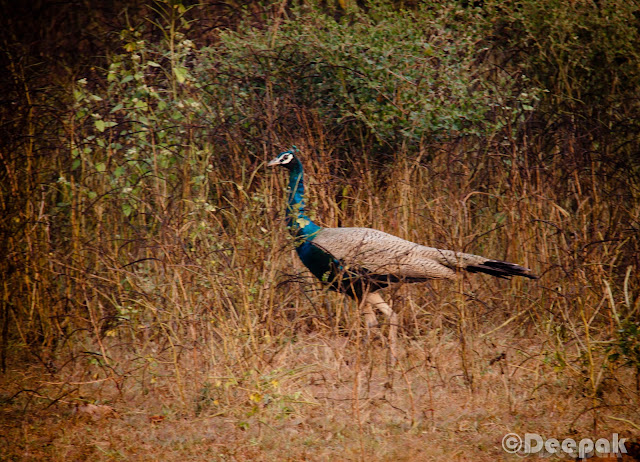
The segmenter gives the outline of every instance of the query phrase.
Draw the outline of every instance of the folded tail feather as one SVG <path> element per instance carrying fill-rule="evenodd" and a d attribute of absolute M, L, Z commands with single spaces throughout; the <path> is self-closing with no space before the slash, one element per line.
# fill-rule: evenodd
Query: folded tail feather
<path fill-rule="evenodd" d="M 467 266 L 465 269 L 469 272 L 474 273 L 478 272 L 481 273 L 485 273 L 500 278 L 510 278 L 514 276 L 520 276 L 532 279 L 538 279 L 538 276 L 532 274 L 530 269 L 523 267 L 519 265 L 502 261 L 492 260 L 488 260 L 483 263 Z"/>

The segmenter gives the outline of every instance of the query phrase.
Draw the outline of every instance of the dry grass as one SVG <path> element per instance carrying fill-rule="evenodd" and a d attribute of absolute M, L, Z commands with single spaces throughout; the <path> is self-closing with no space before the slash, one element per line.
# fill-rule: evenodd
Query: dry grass
<path fill-rule="evenodd" d="M 325 225 L 369 225 L 421 242 L 504 258 L 530 266 L 543 275 L 540 281 L 501 281 L 475 274 L 457 285 L 440 281 L 386 291 L 400 315 L 402 359 L 391 370 L 386 362 L 386 349 L 379 336 L 369 343 L 353 304 L 336 294 L 323 292 L 298 263 L 282 223 L 282 177 L 255 172 L 238 183 L 215 183 L 229 208 L 199 208 L 149 239 L 139 236 L 122 247 L 104 230 L 87 246 L 78 235 L 78 253 L 69 260 L 53 250 L 45 268 L 63 268 L 87 310 L 72 323 L 83 328 L 63 343 L 20 353 L 17 340 L 12 347 L 9 366 L 2 378 L 2 457 L 6 460 L 484 460 L 509 459 L 500 442 L 507 432 L 531 432 L 554 438 L 609 437 L 614 432 L 633 440 L 639 433 L 637 370 L 611 357 L 621 319 L 631 317 L 639 305 L 633 267 L 622 280 L 607 276 L 619 257 L 617 241 L 596 243 L 600 251 L 583 254 L 583 264 L 574 263 L 576 240 L 593 238 L 583 214 L 595 223 L 620 204 L 580 201 L 582 214 L 570 215 L 546 189 L 527 191 L 516 200 L 503 192 L 499 181 L 483 192 L 470 190 L 468 164 L 451 162 L 457 151 L 442 151 L 427 165 L 418 161 L 398 166 L 382 181 L 394 186 L 383 189 L 364 167 L 344 188 L 324 163 L 308 155 L 310 207 Z M 72 264 L 78 255 L 95 262 L 97 271 L 84 273 Z M 48 317 L 62 331 L 68 331 L 69 317 Z M 110 257 L 122 254 L 135 265 L 116 266 Z M 507 216 L 502 227 L 491 222 L 501 215 Z M 335 187 L 341 188 L 341 202 L 332 196 Z M 104 220 L 102 227 L 119 226 Z"/>
<path fill-rule="evenodd" d="M 434 333 L 419 339 L 406 339 L 404 353 L 396 369 L 386 370 L 384 348 L 377 344 L 361 345 L 354 336 L 301 335 L 286 343 L 265 339 L 257 350 L 235 361 L 195 344 L 184 350 L 177 363 L 183 381 L 176 381 L 174 357 L 167 351 L 156 356 L 157 364 L 140 365 L 148 360 L 131 356 L 117 366 L 121 371 L 92 375 L 89 368 L 78 368 L 82 361 L 51 364 L 49 371 L 34 367 L 12 369 L 3 378 L 2 448 L 3 460 L 485 460 L 508 459 L 501 447 L 501 439 L 507 432 L 533 432 L 558 438 L 608 436 L 615 431 L 631 439 L 639 433 L 632 423 L 621 420 L 637 418 L 622 386 L 633 378 L 618 373 L 616 387 L 607 394 L 619 403 L 601 411 L 602 418 L 596 427 L 572 376 L 540 360 L 547 346 L 512 333 L 487 340 L 474 339 L 469 348 L 475 385 L 471 389 L 461 372 L 460 345 L 455 339 Z M 72 387 L 74 391 L 61 395 L 63 387 Z"/>

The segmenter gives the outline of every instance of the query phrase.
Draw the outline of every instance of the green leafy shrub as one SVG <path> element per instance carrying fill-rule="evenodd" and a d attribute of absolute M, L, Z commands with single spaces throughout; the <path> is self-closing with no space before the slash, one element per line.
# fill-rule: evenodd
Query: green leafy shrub
<path fill-rule="evenodd" d="M 221 34 L 221 44 L 203 52 L 212 58 L 203 62 L 207 67 L 202 74 L 207 80 L 202 86 L 220 99 L 222 91 L 234 93 L 233 103 L 222 107 L 235 111 L 224 115 L 231 120 L 251 120 L 245 112 L 260 102 L 276 111 L 270 123 L 296 122 L 294 112 L 304 109 L 313 111 L 330 125 L 329 129 L 344 132 L 357 139 L 364 137 L 368 144 L 388 150 L 399 144 L 415 146 L 424 141 L 470 135 L 493 133 L 507 123 L 495 114 L 507 115 L 509 123 L 525 110 L 531 110 L 535 92 L 520 92 L 515 106 L 506 104 L 513 98 L 509 88 L 514 83 L 506 80 L 498 93 L 486 79 L 486 69 L 476 63 L 477 36 L 469 22 L 455 22 L 459 11 L 447 9 L 437 14 L 426 8 L 419 8 L 414 11 L 395 10 L 384 4 L 376 5 L 366 13 L 354 12 L 350 20 L 339 21 L 317 11 L 300 9 L 276 27 L 272 24 L 262 30 L 247 26 Z"/>

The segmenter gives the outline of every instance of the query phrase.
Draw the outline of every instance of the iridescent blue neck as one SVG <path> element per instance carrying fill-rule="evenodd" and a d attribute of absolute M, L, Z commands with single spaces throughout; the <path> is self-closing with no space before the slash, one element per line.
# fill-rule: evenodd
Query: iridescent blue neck
<path fill-rule="evenodd" d="M 306 239 L 312 239 L 321 228 L 317 225 L 308 217 L 304 214 L 304 189 L 303 168 L 301 162 L 294 156 L 293 163 L 289 168 L 290 169 L 289 186 L 289 196 L 287 208 L 287 223 L 292 234 L 303 237 Z"/>

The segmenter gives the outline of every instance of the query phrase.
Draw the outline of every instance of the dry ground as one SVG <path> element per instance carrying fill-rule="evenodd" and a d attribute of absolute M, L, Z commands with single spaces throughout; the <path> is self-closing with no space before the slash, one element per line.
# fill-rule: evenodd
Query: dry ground
<path fill-rule="evenodd" d="M 258 349 L 236 343 L 215 346 L 227 352 L 204 354 L 205 348 L 185 348 L 177 355 L 174 347 L 96 365 L 98 355 L 85 352 L 70 362 L 50 361 L 46 367 L 26 364 L 9 369 L 1 378 L 0 452 L 2 460 L 59 460 L 240 461 L 249 460 L 272 461 L 429 460 L 520 460 L 501 449 L 504 434 L 529 432 L 557 438 L 611 437 L 612 432 L 635 441 L 640 434 L 637 424 L 635 379 L 629 371 L 617 370 L 596 409 L 576 386 L 577 378 L 545 361 L 546 346 L 524 338 L 476 339 L 467 345 L 466 367 L 472 383 L 464 377 L 460 342 L 452 336 L 432 334 L 429 338 L 403 340 L 402 358 L 392 370 L 385 362 L 386 351 L 379 341 L 364 343 L 359 332 L 341 337 L 305 334 L 291 340 L 263 338 Z M 103 346 L 119 350 L 116 344 Z"/>

